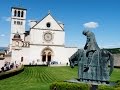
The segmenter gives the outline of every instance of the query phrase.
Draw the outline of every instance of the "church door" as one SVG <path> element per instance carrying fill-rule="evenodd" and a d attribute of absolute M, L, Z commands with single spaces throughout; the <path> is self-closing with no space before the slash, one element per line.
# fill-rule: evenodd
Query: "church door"
<path fill-rule="evenodd" d="M 42 62 L 46 62 L 46 53 L 44 52 L 42 56 Z"/>
<path fill-rule="evenodd" d="M 48 58 L 47 57 L 48 60 L 46 61 L 50 62 L 51 60 L 51 52 L 49 52 L 47 56 Z"/>
<path fill-rule="evenodd" d="M 52 60 L 53 52 L 50 48 L 45 48 L 44 50 L 43 48 L 42 55 L 42 62 L 47 62 L 45 63 L 50 64 L 51 60 Z"/>

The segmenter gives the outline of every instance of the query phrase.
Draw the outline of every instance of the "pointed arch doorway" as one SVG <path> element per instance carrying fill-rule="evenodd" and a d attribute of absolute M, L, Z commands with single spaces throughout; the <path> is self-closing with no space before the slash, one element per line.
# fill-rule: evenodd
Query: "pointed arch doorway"
<path fill-rule="evenodd" d="M 51 48 L 47 47 L 48 48 L 44 48 L 42 51 L 42 56 L 41 54 L 42 58 L 42 62 L 47 64 L 51 64 L 50 63 L 53 57 L 53 52 Z"/>

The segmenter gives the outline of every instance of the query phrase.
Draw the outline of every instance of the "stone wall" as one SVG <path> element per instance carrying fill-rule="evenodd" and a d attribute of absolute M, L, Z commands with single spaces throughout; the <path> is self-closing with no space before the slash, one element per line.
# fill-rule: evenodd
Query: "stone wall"
<path fill-rule="evenodd" d="M 120 66 L 120 54 L 113 54 L 114 58 L 114 66 Z"/>

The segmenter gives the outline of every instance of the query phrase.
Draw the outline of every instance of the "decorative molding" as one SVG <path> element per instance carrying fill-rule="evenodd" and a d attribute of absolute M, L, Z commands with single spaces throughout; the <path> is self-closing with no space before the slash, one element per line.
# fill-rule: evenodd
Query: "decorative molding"
<path fill-rule="evenodd" d="M 79 48 L 77 47 L 64 47 L 67 48 Z"/>
<path fill-rule="evenodd" d="M 28 47 L 29 49 L 30 45 L 30 42 L 23 41 L 25 42 L 21 42 L 23 43 L 22 47 Z"/>
<path fill-rule="evenodd" d="M 43 32 L 43 40 L 48 43 L 51 43 L 49 42 L 53 41 L 54 37 L 53 33 L 49 31 L 45 31 L 47 32 Z M 49 38 L 46 37 L 47 35 L 48 37 Z M 50 40 L 47 40 L 48 39 Z"/>
<path fill-rule="evenodd" d="M 64 32 L 64 30 L 60 30 L 48 29 L 36 28 L 29 28 L 32 29 L 41 30 L 45 30 L 56 31 L 60 31 Z"/>
<path fill-rule="evenodd" d="M 61 47 L 65 47 L 65 45 L 57 45 L 45 44 L 31 44 L 29 45 L 41 46 L 56 46 Z"/>
<path fill-rule="evenodd" d="M 18 18 L 12 18 L 10 19 L 22 20 L 27 20 L 25 19 L 21 19 L 20 17 Z"/>

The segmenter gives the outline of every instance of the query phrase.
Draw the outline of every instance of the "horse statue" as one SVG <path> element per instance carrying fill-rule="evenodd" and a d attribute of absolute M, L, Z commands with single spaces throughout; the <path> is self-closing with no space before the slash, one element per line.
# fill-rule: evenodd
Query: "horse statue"
<path fill-rule="evenodd" d="M 83 81 L 102 82 L 100 83 L 105 82 L 107 83 L 109 80 L 109 79 L 114 67 L 114 59 L 112 55 L 109 51 L 102 49 L 99 48 L 95 38 L 95 36 L 93 32 L 87 31 L 84 30 L 83 33 L 86 37 L 87 38 L 86 43 L 83 50 L 81 49 L 77 49 L 79 50 L 75 53 L 69 58 L 70 66 L 73 68 L 75 64 L 78 64 L 78 80 Z M 110 68 L 108 68 L 108 65 L 110 65 Z"/>

